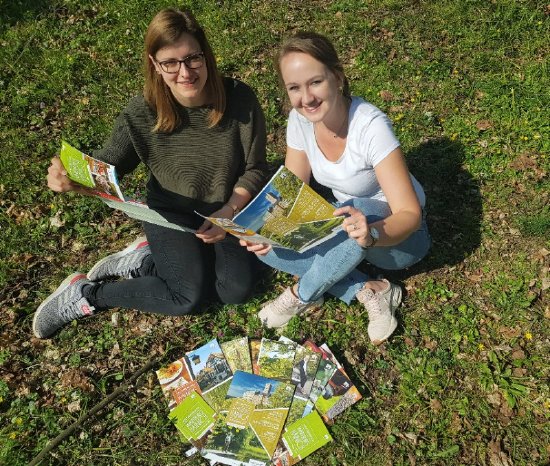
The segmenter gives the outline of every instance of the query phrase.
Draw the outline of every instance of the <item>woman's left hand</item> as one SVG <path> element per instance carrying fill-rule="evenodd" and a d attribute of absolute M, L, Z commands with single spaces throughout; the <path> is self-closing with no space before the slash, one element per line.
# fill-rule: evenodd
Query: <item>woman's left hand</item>
<path fill-rule="evenodd" d="M 204 243 L 211 244 L 220 241 L 225 238 L 226 234 L 225 230 L 218 226 L 211 223 L 210 221 L 206 220 L 197 230 L 196 237 L 200 238 Z"/>
<path fill-rule="evenodd" d="M 222 228 L 218 226 L 213 224 L 210 221 L 206 220 L 197 230 L 196 236 L 200 239 L 205 243 L 210 244 L 215 243 L 224 239 L 226 235 L 226 231 Z M 225 205 L 217 211 L 211 214 L 210 217 L 221 218 L 231 218 L 233 213 L 231 207 Z"/>
<path fill-rule="evenodd" d="M 371 243 L 369 231 L 369 226 L 365 215 L 359 210 L 351 206 L 345 206 L 335 210 L 333 215 L 338 216 L 347 215 L 342 224 L 342 229 L 347 232 L 349 237 L 355 240 L 361 247 L 366 248 Z"/>

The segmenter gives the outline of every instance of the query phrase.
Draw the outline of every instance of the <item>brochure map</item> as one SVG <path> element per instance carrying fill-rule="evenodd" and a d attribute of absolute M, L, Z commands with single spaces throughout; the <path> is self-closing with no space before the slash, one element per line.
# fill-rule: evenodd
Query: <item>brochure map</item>
<path fill-rule="evenodd" d="M 170 419 L 178 430 L 183 441 L 194 445 L 187 455 L 198 452 L 212 464 L 222 464 L 234 466 L 291 466 L 333 440 L 327 428 L 338 415 L 362 397 L 326 344 L 319 346 L 310 341 L 299 344 L 282 336 L 278 341 L 266 339 L 253 340 L 243 337 L 219 344 L 216 338 L 155 372 L 168 403 Z"/>

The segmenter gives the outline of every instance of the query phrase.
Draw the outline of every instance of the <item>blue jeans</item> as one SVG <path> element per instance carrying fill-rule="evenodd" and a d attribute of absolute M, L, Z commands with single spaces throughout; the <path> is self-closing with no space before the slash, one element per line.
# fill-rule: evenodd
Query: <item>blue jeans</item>
<path fill-rule="evenodd" d="M 388 270 L 399 270 L 410 266 L 421 260 L 427 253 L 431 245 L 431 240 L 424 217 L 420 228 L 398 245 L 365 249 L 361 248 L 355 240 L 349 238 L 347 232 L 341 231 L 332 238 L 305 252 L 301 253 L 287 249 L 275 247 L 265 256 L 259 256 L 259 259 L 271 267 L 300 277 L 298 284 L 298 297 L 305 302 L 317 300 L 326 292 L 349 304 L 368 279 L 368 275 L 356 269 L 357 265 L 365 260 L 377 267 Z M 354 198 L 337 206 L 351 205 L 365 213 L 369 224 L 381 220 L 391 214 L 389 206 L 386 202 L 373 199 Z"/>

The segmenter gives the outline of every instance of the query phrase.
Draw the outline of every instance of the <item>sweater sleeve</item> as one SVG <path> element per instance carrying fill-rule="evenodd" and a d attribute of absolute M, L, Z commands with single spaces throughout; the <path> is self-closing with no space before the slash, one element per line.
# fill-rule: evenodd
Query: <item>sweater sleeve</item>
<path fill-rule="evenodd" d="M 115 166 L 117 170 L 117 175 L 121 178 L 125 175 L 131 173 L 139 164 L 140 160 L 133 143 L 128 125 L 128 120 L 127 115 L 129 107 L 136 104 L 132 101 L 127 108 L 120 113 L 116 119 L 112 132 L 110 136 L 105 143 L 102 148 L 93 152 L 93 157 L 111 164 Z"/>
<path fill-rule="evenodd" d="M 239 85 L 243 86 L 249 102 L 248 109 L 247 122 L 240 125 L 240 129 L 242 146 L 244 154 L 244 171 L 237 181 L 234 187 L 241 187 L 245 189 L 254 197 L 263 187 L 267 179 L 266 144 L 266 127 L 263 112 L 256 96 L 252 90 L 240 82 Z"/>

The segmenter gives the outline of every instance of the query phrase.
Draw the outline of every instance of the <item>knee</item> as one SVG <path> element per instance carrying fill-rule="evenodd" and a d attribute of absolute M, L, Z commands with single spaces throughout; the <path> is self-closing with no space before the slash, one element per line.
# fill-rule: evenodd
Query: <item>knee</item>
<path fill-rule="evenodd" d="M 249 281 L 239 281 L 238 283 L 234 283 L 230 286 L 220 286 L 218 283 L 217 291 L 220 301 L 225 304 L 241 304 L 247 301 L 251 295 L 253 290 L 253 284 Z"/>
<path fill-rule="evenodd" d="M 172 291 L 172 310 L 171 314 L 177 316 L 181 316 L 191 314 L 195 314 L 199 312 L 203 301 L 203 297 L 199 290 L 194 290 L 190 292 L 189 291 L 184 293 L 180 291 Z"/>

